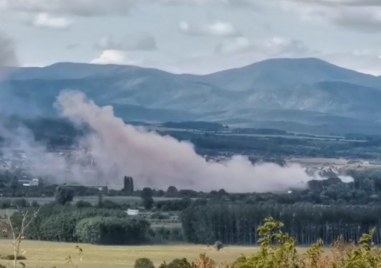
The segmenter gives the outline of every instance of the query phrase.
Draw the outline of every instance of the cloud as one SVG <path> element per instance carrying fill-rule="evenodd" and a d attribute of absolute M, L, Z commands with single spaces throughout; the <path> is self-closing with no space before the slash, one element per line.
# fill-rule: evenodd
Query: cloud
<path fill-rule="evenodd" d="M 290 39 L 279 37 L 274 37 L 255 42 L 251 42 L 245 37 L 240 36 L 236 38 L 224 40 L 219 44 L 215 47 L 215 52 L 219 54 L 249 53 L 259 54 L 265 57 L 286 56 L 299 56 L 304 55 L 309 53 L 310 51 L 304 44 L 301 40 Z"/>
<path fill-rule="evenodd" d="M 123 64 L 125 61 L 125 55 L 123 52 L 115 50 L 105 50 L 101 52 L 101 53 L 98 57 L 92 60 L 91 63 L 100 64 Z"/>
<path fill-rule="evenodd" d="M 321 55 L 321 58 L 325 59 L 333 63 L 344 67 L 362 72 L 371 74 L 376 75 L 381 75 L 381 50 L 376 51 L 368 50 L 357 50 L 353 51 L 347 52 L 342 52 L 325 55 Z"/>
<path fill-rule="evenodd" d="M 62 30 L 67 29 L 71 26 L 72 22 L 70 19 L 63 17 L 58 17 L 52 16 L 46 13 L 39 13 L 34 19 L 32 23 L 33 26 L 38 27 L 56 29 Z"/>
<path fill-rule="evenodd" d="M 79 43 L 70 43 L 68 44 L 64 47 L 68 50 L 73 50 L 81 46 L 80 45 Z"/>
<path fill-rule="evenodd" d="M 114 50 L 135 51 L 139 50 L 146 51 L 152 51 L 157 49 L 156 39 L 152 36 L 147 34 L 139 35 L 129 35 L 118 41 L 114 40 L 113 36 L 108 35 L 101 37 L 95 45 L 96 49 L 107 50 Z"/>
<path fill-rule="evenodd" d="M 98 57 L 90 61 L 91 63 L 98 64 L 118 64 L 137 65 L 141 65 L 141 62 L 138 60 L 132 59 L 126 56 L 128 55 L 123 51 L 115 50 L 105 50 L 101 52 L 101 53 Z"/>
<path fill-rule="evenodd" d="M 94 16 L 117 15 L 125 15 L 130 13 L 136 6 L 140 6 L 148 4 L 171 5 L 210 5 L 215 6 L 215 5 L 240 8 L 241 7 L 246 7 L 252 5 L 252 0 L 107 0 L 109 1 L 101 0 L 0 0 L 0 9 L 12 11 L 17 11 L 33 13 L 42 13 L 57 14 L 73 16 L 83 16 L 87 17 Z"/>
<path fill-rule="evenodd" d="M 381 1 L 369 0 L 318 0 L 314 1 L 304 0 L 283 0 L 281 5 L 285 10 L 296 13 L 304 20 L 317 20 L 329 22 L 348 29 L 369 32 L 376 32 L 381 31 Z"/>
<path fill-rule="evenodd" d="M 227 37 L 237 36 L 240 35 L 239 31 L 236 29 L 234 25 L 229 22 L 221 21 L 216 21 L 212 23 L 208 24 L 193 25 L 186 21 L 181 21 L 178 25 L 180 32 L 190 35 L 208 36 Z"/>
<path fill-rule="evenodd" d="M 6 10 L 15 11 L 19 11 L 35 13 L 39 13 L 60 14 L 74 16 L 97 16 L 114 14 L 119 15 L 123 15 L 129 13 L 131 9 L 139 2 L 135 0 L 110 0 L 106 1 L 102 0 L 0 0 L 0 7 Z"/>
<path fill-rule="evenodd" d="M 308 3 L 312 4 L 313 3 L 322 5 L 335 6 L 381 6 L 381 2 L 378 0 L 313 0 L 315 1 L 307 0 L 297 0 L 300 2 Z"/>
<path fill-rule="evenodd" d="M 236 37 L 238 38 L 228 39 L 223 41 L 219 44 L 216 46 L 215 51 L 218 53 L 225 54 L 230 53 L 234 53 L 246 51 L 252 47 L 252 45 L 249 40 L 245 37 Z"/>
<path fill-rule="evenodd" d="M 219 5 L 233 7 L 245 7 L 250 6 L 256 1 L 250 0 L 151 0 L 151 2 L 158 2 L 163 4 L 176 5 Z"/>

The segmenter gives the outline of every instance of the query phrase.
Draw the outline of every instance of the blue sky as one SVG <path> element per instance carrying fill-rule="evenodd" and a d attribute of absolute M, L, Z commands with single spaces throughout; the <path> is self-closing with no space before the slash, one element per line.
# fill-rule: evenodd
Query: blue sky
<path fill-rule="evenodd" d="M 43 66 L 62 61 L 94 63 L 109 63 L 128 64 L 158 68 L 177 73 L 208 73 L 241 66 L 265 59 L 277 57 L 318 57 L 338 65 L 373 74 L 381 74 L 381 0 L 106 0 L 0 0 L 0 62 L 7 56 L 8 62 L 17 63 L 22 66 Z"/>

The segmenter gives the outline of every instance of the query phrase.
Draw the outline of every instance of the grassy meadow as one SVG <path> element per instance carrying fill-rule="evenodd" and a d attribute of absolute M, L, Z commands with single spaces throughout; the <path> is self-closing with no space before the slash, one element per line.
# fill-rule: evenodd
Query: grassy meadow
<path fill-rule="evenodd" d="M 169 245 L 147 246 L 99 246 L 86 244 L 70 243 L 42 242 L 40 241 L 23 241 L 22 248 L 27 259 L 23 261 L 27 267 L 37 268 L 66 267 L 93 268 L 116 267 L 133 267 L 135 260 L 141 257 L 149 257 L 157 266 L 164 261 L 168 262 L 176 258 L 181 258 L 185 257 L 189 260 L 195 260 L 201 253 L 205 253 L 219 263 L 231 263 L 242 254 L 246 255 L 250 255 L 255 252 L 256 247 L 229 246 L 224 248 L 218 252 L 212 247 L 208 247 L 204 245 Z M 0 255 L 4 256 L 12 253 L 10 240 L 0 240 Z M 0 260 L 0 263 L 4 265 L 10 263 L 10 261 Z M 83 251 L 82 255 L 76 248 L 77 244 Z"/>

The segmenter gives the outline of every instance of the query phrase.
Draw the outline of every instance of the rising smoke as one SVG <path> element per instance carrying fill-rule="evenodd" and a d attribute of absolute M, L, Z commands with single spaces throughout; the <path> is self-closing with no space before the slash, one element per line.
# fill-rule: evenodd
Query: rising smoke
<path fill-rule="evenodd" d="M 0 74 L 5 72 L 5 71 L 4 67 L 11 66 L 15 66 L 17 63 L 17 59 L 14 44 L 10 38 L 9 38 L 4 34 L 0 32 Z"/>
<path fill-rule="evenodd" d="M 107 184 L 111 185 L 120 184 L 121 178 L 126 174 L 134 177 L 138 186 L 149 186 L 157 188 L 163 188 L 172 185 L 182 188 L 202 190 L 214 190 L 223 188 L 231 192 L 249 192 L 282 191 L 291 188 L 300 188 L 305 187 L 306 183 L 312 179 L 301 166 L 294 164 L 283 167 L 270 163 L 254 165 L 244 156 L 236 156 L 222 162 L 208 161 L 196 153 L 192 144 L 188 142 L 181 142 L 169 136 L 162 136 L 157 133 L 137 128 L 124 123 L 122 119 L 115 117 L 111 106 L 99 107 L 82 93 L 75 91 L 67 91 L 60 94 L 56 104 L 62 116 L 77 124 L 85 125 L 93 131 L 80 142 L 80 148 L 85 148 L 86 152 L 77 154 L 79 158 L 83 158 L 83 154 L 90 155 L 95 164 L 93 169 L 95 178 L 107 180 Z M 74 173 L 78 173 L 81 168 L 76 168 Z M 74 174 L 73 176 L 82 176 L 82 174 Z"/>

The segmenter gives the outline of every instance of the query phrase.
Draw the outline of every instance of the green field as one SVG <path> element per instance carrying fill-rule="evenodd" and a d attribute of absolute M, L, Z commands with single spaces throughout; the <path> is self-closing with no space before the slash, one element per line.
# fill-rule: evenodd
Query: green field
<path fill-rule="evenodd" d="M 109 267 L 132 267 L 136 259 L 142 257 L 147 257 L 153 260 L 156 266 L 165 261 L 170 261 L 176 258 L 186 257 L 189 261 L 196 259 L 200 253 L 205 253 L 219 263 L 231 263 L 242 254 L 246 255 L 250 255 L 257 249 L 254 247 L 246 247 L 232 246 L 226 247 L 218 252 L 212 247 L 208 247 L 204 245 L 171 245 L 165 246 L 161 245 L 157 246 L 100 246 L 85 244 L 30 241 L 24 241 L 22 247 L 27 260 L 23 261 L 27 267 L 45 268 L 58 267 L 100 268 Z M 11 240 L 0 240 L 0 256 L 11 254 Z M 79 255 L 77 245 L 84 250 L 82 256 Z M 1 260 L 0 263 L 6 265 L 10 261 Z M 69 264 L 67 260 L 70 256 L 73 263 Z"/>

